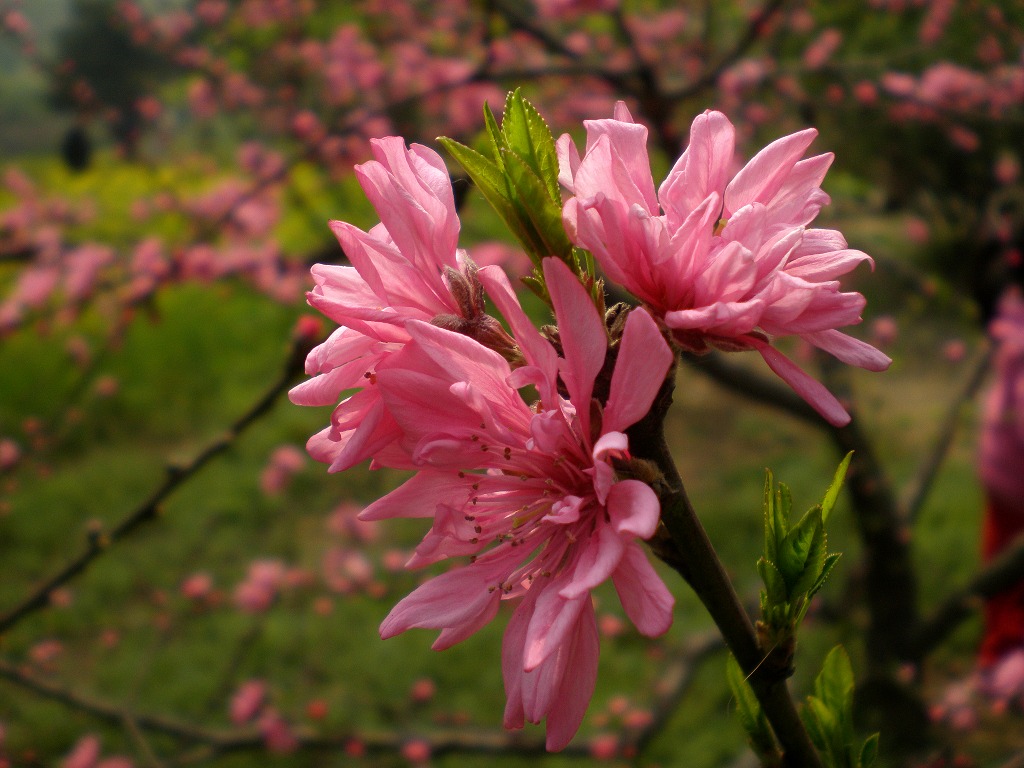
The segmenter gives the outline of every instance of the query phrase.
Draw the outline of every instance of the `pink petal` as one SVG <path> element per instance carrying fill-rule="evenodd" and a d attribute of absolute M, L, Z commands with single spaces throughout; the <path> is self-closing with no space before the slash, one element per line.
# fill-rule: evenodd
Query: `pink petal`
<path fill-rule="evenodd" d="M 523 728 L 525 722 L 525 715 L 522 691 L 523 685 L 523 657 L 527 630 L 533 615 L 535 604 L 535 597 L 528 593 L 512 615 L 504 633 L 502 644 L 502 672 L 507 700 L 503 722 L 505 729 Z"/>
<path fill-rule="evenodd" d="M 618 566 L 624 551 L 625 546 L 620 536 L 608 525 L 602 525 L 589 538 L 585 543 L 577 542 L 577 546 L 582 545 L 582 551 L 574 569 L 569 584 L 560 590 L 559 596 L 571 600 L 585 595 L 609 578 Z"/>
<path fill-rule="evenodd" d="M 380 625 L 380 635 L 384 640 L 412 628 L 448 629 L 477 629 L 487 623 L 497 613 L 502 593 L 493 570 L 471 565 L 444 573 L 429 580 L 399 602 Z"/>
<path fill-rule="evenodd" d="M 819 382 L 813 379 L 776 349 L 763 342 L 754 342 L 755 347 L 772 370 L 789 385 L 828 422 L 834 426 L 841 427 L 849 423 L 852 418 L 835 397 Z"/>
<path fill-rule="evenodd" d="M 551 344 L 540 335 L 533 323 L 525 314 L 505 274 L 499 267 L 493 266 L 479 269 L 478 276 L 488 295 L 507 322 L 524 356 L 529 364 L 538 368 L 550 384 L 550 393 L 541 392 L 543 402 L 549 405 L 554 394 L 555 380 L 557 369 L 557 355 Z"/>
<path fill-rule="evenodd" d="M 604 410 L 603 427 L 604 432 L 623 431 L 646 415 L 672 364 L 674 357 L 655 322 L 644 309 L 634 309 L 627 319 L 611 380 L 610 393 Z"/>
<path fill-rule="evenodd" d="M 561 186 L 571 194 L 574 194 L 574 178 L 581 162 L 580 154 L 570 134 L 563 134 L 556 142 L 556 149 L 559 165 L 558 179 Z"/>
<path fill-rule="evenodd" d="M 583 121 L 587 131 L 587 151 L 575 175 L 576 195 L 586 197 L 600 190 L 612 198 L 624 202 L 628 205 L 641 204 L 649 214 L 658 215 L 659 208 L 646 145 L 648 134 L 646 126 L 635 123 L 604 119 Z"/>
<path fill-rule="evenodd" d="M 866 261 L 873 265 L 873 261 L 869 255 L 857 250 L 842 249 L 833 251 L 813 253 L 791 258 L 785 268 L 786 273 L 810 282 L 818 282 L 832 280 L 851 271 L 861 263 Z M 808 230 L 805 234 L 805 242 L 802 246 L 806 246 L 806 235 L 815 230 Z"/>
<path fill-rule="evenodd" d="M 553 705 L 547 714 L 547 728 L 546 749 L 553 752 L 562 750 L 572 739 L 581 725 L 595 688 L 598 669 L 599 649 L 599 638 L 592 604 L 588 599 L 584 610 L 578 618 L 577 625 L 566 648 L 560 654 L 559 665 L 563 673 L 558 677 L 558 688 Z"/>
<path fill-rule="evenodd" d="M 438 505 L 451 502 L 452 498 L 458 498 L 475 480 L 471 475 L 463 478 L 452 477 L 451 472 L 441 472 L 430 470 L 422 470 L 397 488 L 368 506 L 359 513 L 358 519 L 366 521 L 394 518 L 427 518 L 432 517 Z"/>
<path fill-rule="evenodd" d="M 660 504 L 654 491 L 647 485 L 639 480 L 627 479 L 614 484 L 609 494 L 607 505 L 610 522 L 617 533 L 626 536 L 633 536 L 643 539 L 652 537 L 660 519 Z"/>
<path fill-rule="evenodd" d="M 784 185 L 797 160 L 801 157 L 817 135 L 817 130 L 810 128 L 779 139 L 764 148 L 739 171 L 727 187 L 725 194 L 725 210 L 726 216 L 752 202 L 769 203 Z"/>
<path fill-rule="evenodd" d="M 627 615 L 641 634 L 650 637 L 656 637 L 666 632 L 671 625 L 673 617 L 674 598 L 648 560 L 642 548 L 634 543 L 630 543 L 627 547 L 619 566 L 612 576 L 615 587 Z"/>
<path fill-rule="evenodd" d="M 866 342 L 856 339 L 836 330 L 825 330 L 801 335 L 805 340 L 831 354 L 843 362 L 868 370 L 878 372 L 887 370 L 893 360 Z"/>
<path fill-rule="evenodd" d="M 546 281 L 558 321 L 565 365 L 561 372 L 572 402 L 576 407 L 585 435 L 589 433 L 589 411 L 594 382 L 604 363 L 607 346 L 607 336 L 603 320 L 599 315 L 589 295 L 576 276 L 565 263 L 555 258 L 547 258 L 543 263 Z"/>
<path fill-rule="evenodd" d="M 523 669 L 528 672 L 534 669 L 556 651 L 575 624 L 584 604 L 590 602 L 589 594 L 571 599 L 563 598 L 559 593 L 563 583 L 538 583 L 536 579 L 531 589 L 542 589 L 536 601 L 536 606 L 528 629 L 524 648 Z M 562 577 L 557 580 L 564 583 L 567 579 Z"/>
<path fill-rule="evenodd" d="M 659 190 L 659 198 L 670 218 L 670 226 L 676 226 L 674 222 L 682 220 L 712 193 L 723 194 L 733 159 L 734 151 L 735 131 L 727 117 L 720 112 L 709 110 L 695 118 L 691 126 L 689 143 L 686 149 L 674 166 Z"/>

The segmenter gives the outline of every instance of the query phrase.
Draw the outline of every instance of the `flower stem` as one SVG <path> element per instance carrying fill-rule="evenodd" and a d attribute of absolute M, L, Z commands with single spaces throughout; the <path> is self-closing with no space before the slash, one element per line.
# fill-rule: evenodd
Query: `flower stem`
<path fill-rule="evenodd" d="M 718 627 L 754 691 L 783 751 L 782 765 L 794 768 L 819 768 L 822 764 L 791 698 L 785 678 L 773 664 L 763 664 L 770 651 L 760 647 L 753 625 L 742 605 L 688 497 L 664 436 L 664 419 L 672 399 L 674 376 L 670 372 L 650 413 L 628 431 L 632 455 L 655 463 L 663 475 L 663 484 L 659 490 L 664 528 L 651 542 L 654 552 L 677 571 L 694 590 Z"/>

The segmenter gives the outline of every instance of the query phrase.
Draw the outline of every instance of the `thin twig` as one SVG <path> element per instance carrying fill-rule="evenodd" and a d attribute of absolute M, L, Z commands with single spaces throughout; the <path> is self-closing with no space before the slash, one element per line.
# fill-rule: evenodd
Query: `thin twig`
<path fill-rule="evenodd" d="M 994 350 L 990 345 L 978 358 L 973 365 L 968 380 L 949 404 L 947 413 L 937 434 L 931 449 L 919 466 L 912 479 L 906 484 L 900 508 L 903 518 L 910 523 L 916 520 L 933 485 L 938 472 L 950 449 L 965 407 L 974 397 L 984 381 L 993 357 Z"/>
<path fill-rule="evenodd" d="M 921 622 L 913 640 L 913 646 L 919 656 L 924 656 L 939 645 L 965 620 L 982 607 L 985 599 L 992 597 L 1024 580 L 1024 536 L 1020 536 L 996 558 L 976 574 L 967 585 L 955 592 L 942 602 L 929 618 Z"/>
<path fill-rule="evenodd" d="M 1005 762 L 997 768 L 1024 768 L 1024 751 L 1020 751 L 1011 757 Z"/>
<path fill-rule="evenodd" d="M 309 348 L 309 340 L 298 339 L 293 342 L 277 380 L 265 391 L 245 413 L 229 426 L 225 433 L 210 443 L 185 465 L 168 465 L 162 483 L 138 506 L 108 532 L 90 530 L 86 550 L 40 585 L 20 603 L 0 617 L 0 635 L 8 631 L 24 618 L 49 605 L 52 593 L 78 576 L 114 543 L 130 535 L 145 524 L 159 518 L 163 504 L 180 486 L 193 477 L 214 458 L 228 450 L 247 429 L 268 413 L 277 400 L 302 370 L 303 361 Z"/>

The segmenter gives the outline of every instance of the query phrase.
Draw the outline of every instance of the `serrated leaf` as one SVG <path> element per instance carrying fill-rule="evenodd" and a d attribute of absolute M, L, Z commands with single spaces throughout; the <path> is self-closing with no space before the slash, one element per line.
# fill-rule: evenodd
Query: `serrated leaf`
<path fill-rule="evenodd" d="M 758 719 L 762 715 L 760 706 L 741 669 L 734 657 L 730 654 L 727 660 L 727 678 L 729 686 L 736 704 L 737 715 L 745 731 L 750 735 L 758 730 Z"/>
<path fill-rule="evenodd" d="M 571 254 L 572 246 L 566 234 L 562 220 L 561 207 L 548 197 L 543 182 L 521 157 L 507 149 L 502 151 L 502 155 L 508 180 L 512 184 L 516 197 L 516 204 L 521 216 L 525 216 L 532 225 L 536 239 L 541 245 L 540 257 L 555 256 L 564 260 Z"/>
<path fill-rule="evenodd" d="M 503 169 L 503 160 L 501 156 L 501 150 L 506 147 L 504 137 L 492 112 L 488 104 L 484 104 L 484 113 L 485 125 L 494 157 L 493 161 L 497 167 Z"/>
<path fill-rule="evenodd" d="M 751 746 L 758 755 L 772 754 L 776 753 L 776 745 L 759 702 L 735 658 L 730 654 L 727 661 L 727 680 L 735 702 L 737 718 L 749 738 Z"/>
<path fill-rule="evenodd" d="M 844 717 L 851 711 L 854 682 L 852 667 L 849 657 L 842 645 L 837 645 L 830 652 L 824 661 L 822 669 L 815 682 L 815 695 L 825 703 L 829 709 L 835 713 L 837 718 Z"/>
<path fill-rule="evenodd" d="M 505 140 L 505 146 L 513 151 L 534 171 L 544 184 L 547 193 L 552 202 L 560 206 L 561 197 L 558 180 L 558 162 L 554 138 L 547 124 L 537 110 L 522 97 L 520 89 L 516 89 L 507 98 L 501 129 Z"/>
<path fill-rule="evenodd" d="M 808 559 L 816 541 L 824 537 L 820 515 L 809 513 L 803 516 L 796 526 L 791 529 L 779 546 L 777 566 L 784 577 L 790 594 L 794 594 L 794 589 L 808 565 Z M 814 583 L 812 578 L 809 583 Z"/>
<path fill-rule="evenodd" d="M 439 141 L 463 168 L 512 233 L 519 240 L 533 260 L 538 265 L 546 247 L 539 237 L 530 219 L 516 200 L 512 199 L 506 177 L 498 167 L 484 156 L 471 148 L 449 138 L 440 138 Z"/>
<path fill-rule="evenodd" d="M 871 768 L 878 756 L 879 742 L 879 733 L 876 733 L 866 739 L 861 749 L 858 761 L 858 768 Z"/>
<path fill-rule="evenodd" d="M 763 557 L 757 561 L 757 569 L 765 585 L 769 602 L 773 606 L 787 601 L 790 594 L 783 576 L 775 565 Z"/>
<path fill-rule="evenodd" d="M 821 513 L 823 522 L 826 522 L 837 500 L 847 473 L 854 451 L 850 451 L 844 458 L 838 467 L 834 475 L 832 482 L 826 492 L 821 505 Z"/>
<path fill-rule="evenodd" d="M 820 574 L 827 556 L 827 536 L 820 520 L 819 510 L 816 506 L 806 514 L 805 518 L 809 515 L 816 520 L 813 527 L 814 533 L 806 558 L 804 567 L 791 590 L 791 596 L 804 595 L 810 592 L 817 580 Z"/>
<path fill-rule="evenodd" d="M 764 524 L 764 550 L 766 558 L 773 561 L 778 558 L 775 519 L 774 508 L 775 510 L 774 479 L 771 469 L 766 469 L 763 502 Z"/>
<path fill-rule="evenodd" d="M 790 490 L 788 486 L 783 483 L 779 483 L 775 495 L 774 513 L 776 537 L 783 537 L 787 535 L 789 527 L 789 522 L 791 513 L 792 501 Z"/>
<path fill-rule="evenodd" d="M 537 274 L 535 269 L 533 274 L 526 276 L 520 278 L 521 282 L 525 285 L 537 296 L 546 303 L 551 304 L 551 299 L 544 282 Z"/>
<path fill-rule="evenodd" d="M 808 598 L 812 597 L 820 590 L 838 561 L 841 557 L 841 553 L 831 553 L 826 556 L 821 568 L 820 574 L 814 584 L 808 592 Z"/>

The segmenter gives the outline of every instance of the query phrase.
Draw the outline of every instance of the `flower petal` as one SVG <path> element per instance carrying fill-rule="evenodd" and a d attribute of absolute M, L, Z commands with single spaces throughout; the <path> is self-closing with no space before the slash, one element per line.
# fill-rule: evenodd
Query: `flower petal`
<path fill-rule="evenodd" d="M 610 391 L 603 417 L 603 432 L 622 431 L 640 420 L 649 410 L 673 362 L 674 355 L 662 336 L 655 322 L 644 309 L 633 309 L 627 319 L 610 385 Z"/>
<path fill-rule="evenodd" d="M 819 382 L 812 378 L 776 349 L 767 343 L 754 340 L 752 343 L 772 370 L 788 384 L 827 421 L 834 426 L 841 427 L 849 423 L 851 417 L 836 398 Z"/>
<path fill-rule="evenodd" d="M 612 576 L 614 585 L 627 615 L 641 634 L 650 637 L 656 637 L 666 632 L 671 625 L 673 617 L 674 598 L 648 560 L 642 548 L 634 543 L 629 543 L 618 567 Z"/>

